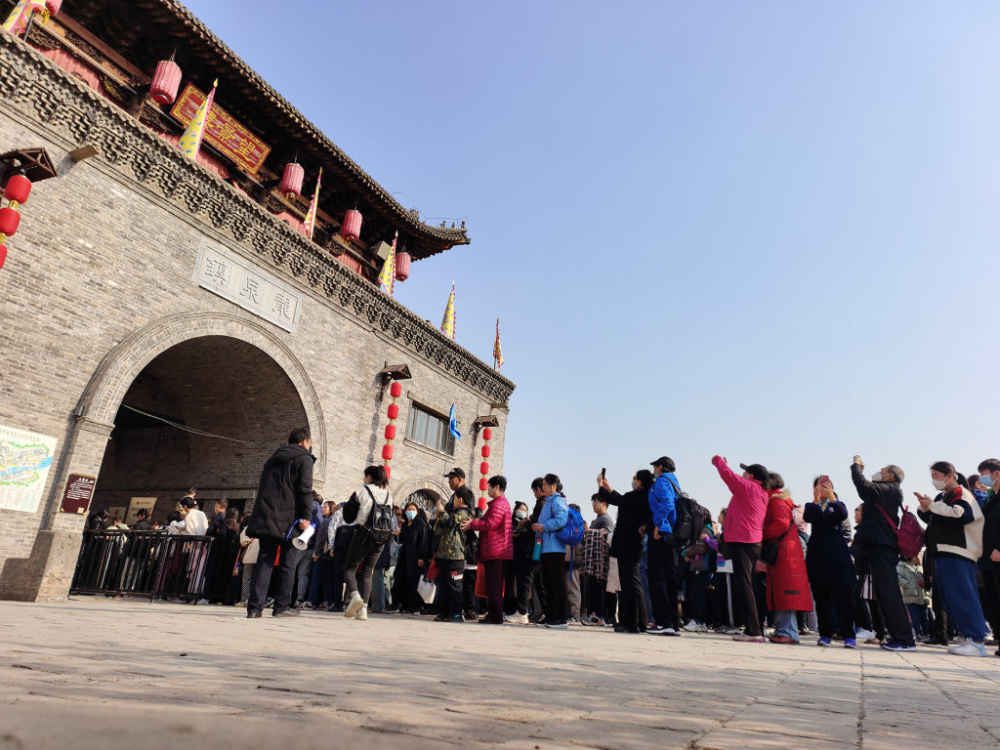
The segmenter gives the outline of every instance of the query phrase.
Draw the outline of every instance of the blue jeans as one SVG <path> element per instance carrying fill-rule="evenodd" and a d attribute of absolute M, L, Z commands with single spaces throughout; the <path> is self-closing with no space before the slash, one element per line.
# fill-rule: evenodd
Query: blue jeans
<path fill-rule="evenodd" d="M 797 616 L 795 611 L 774 611 L 775 627 L 775 636 L 783 636 L 798 641 L 799 639 Z"/>
<path fill-rule="evenodd" d="M 985 618 L 981 605 L 975 575 L 975 564 L 969 559 L 939 556 L 934 559 L 935 573 L 935 585 L 943 601 L 945 609 L 960 634 L 978 643 L 983 643 L 985 636 Z"/>

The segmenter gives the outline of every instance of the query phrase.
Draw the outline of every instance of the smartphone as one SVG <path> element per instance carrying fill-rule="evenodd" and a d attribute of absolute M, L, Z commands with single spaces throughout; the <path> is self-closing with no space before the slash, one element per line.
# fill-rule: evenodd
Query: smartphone
<path fill-rule="evenodd" d="M 832 483 L 828 475 L 821 475 L 818 479 L 818 485 L 832 486 Z"/>
<path fill-rule="evenodd" d="M 604 479 L 606 475 L 606 468 L 602 467 L 601 471 L 601 475 L 602 479 Z"/>

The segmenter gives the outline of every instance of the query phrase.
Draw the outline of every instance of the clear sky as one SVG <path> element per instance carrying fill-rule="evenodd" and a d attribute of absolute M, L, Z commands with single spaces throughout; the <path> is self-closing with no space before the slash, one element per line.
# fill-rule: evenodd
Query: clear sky
<path fill-rule="evenodd" d="M 893 461 L 908 473 L 904 491 L 930 491 L 928 464 L 947 459 L 968 473 L 985 457 L 1000 455 L 997 439 L 997 253 L 1000 236 L 1000 4 L 993 2 L 559 2 L 302 2 L 276 21 L 274 0 L 186 0 L 193 12 L 402 203 L 434 222 L 466 220 L 473 244 L 415 264 L 396 299 L 438 324 L 453 280 L 457 285 L 457 342 L 490 362 L 494 322 L 500 316 L 506 375 L 518 385 L 511 402 L 504 469 L 511 499 L 528 499 L 533 476 L 555 471 L 584 509 L 602 465 L 614 487 L 626 488 L 633 472 L 664 453 L 676 459 L 681 486 L 715 512 L 729 499 L 709 460 L 716 453 L 781 472 L 795 498 L 808 499 L 814 475 L 828 473 L 850 505 L 849 463 L 860 452 L 871 471 Z"/>

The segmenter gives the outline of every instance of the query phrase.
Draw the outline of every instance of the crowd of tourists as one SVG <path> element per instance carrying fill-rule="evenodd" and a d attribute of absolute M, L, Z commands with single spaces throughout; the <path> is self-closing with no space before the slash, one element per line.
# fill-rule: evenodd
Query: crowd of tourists
<path fill-rule="evenodd" d="M 892 651 L 914 651 L 918 643 L 945 646 L 955 655 L 987 656 L 986 644 L 1000 625 L 1000 459 L 985 459 L 968 478 L 945 461 L 929 467 L 936 497 L 915 493 L 920 521 L 905 509 L 902 468 L 890 463 L 866 478 L 861 457 L 855 456 L 849 470 L 858 503 L 851 512 L 827 474 L 815 477 L 812 497 L 799 503 L 785 487 L 782 477 L 758 463 L 740 465 L 737 473 L 722 456 L 711 460 L 732 497 L 717 518 L 683 491 L 673 459 L 663 455 L 633 475 L 630 487 L 615 491 L 603 471 L 589 500 L 595 518 L 588 525 L 579 505 L 567 501 L 559 477 L 549 473 L 532 481 L 533 504 L 508 501 L 504 476 L 489 478 L 485 508 L 478 504 L 460 467 L 446 474 L 451 496 L 437 501 L 431 512 L 412 501 L 396 506 L 383 466 L 369 466 L 347 502 L 326 501 L 312 490 L 312 457 L 308 429 L 297 429 L 265 465 L 253 512 L 243 516 L 225 507 L 210 522 L 194 503 L 193 490 L 182 502 L 182 513 L 170 523 L 176 533 L 214 535 L 214 563 L 205 567 L 204 595 L 208 601 L 246 605 L 248 618 L 259 618 L 268 607 L 279 618 L 317 609 L 364 621 L 370 612 L 432 617 L 437 621 L 529 625 L 561 630 L 573 625 L 612 628 L 619 633 L 679 636 L 683 633 L 723 632 L 739 642 L 793 645 L 812 635 L 819 646 L 873 644 Z"/>

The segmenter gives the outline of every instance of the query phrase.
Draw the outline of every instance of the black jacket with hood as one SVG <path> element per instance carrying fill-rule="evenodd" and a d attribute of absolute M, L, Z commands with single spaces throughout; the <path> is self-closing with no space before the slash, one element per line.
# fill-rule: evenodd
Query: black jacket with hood
<path fill-rule="evenodd" d="M 285 539 L 294 522 L 300 519 L 311 519 L 313 503 L 313 465 L 316 459 L 306 448 L 299 444 L 288 444 L 278 449 L 266 463 L 263 469 L 255 504 L 247 528 L 247 536 L 281 542 Z"/>

